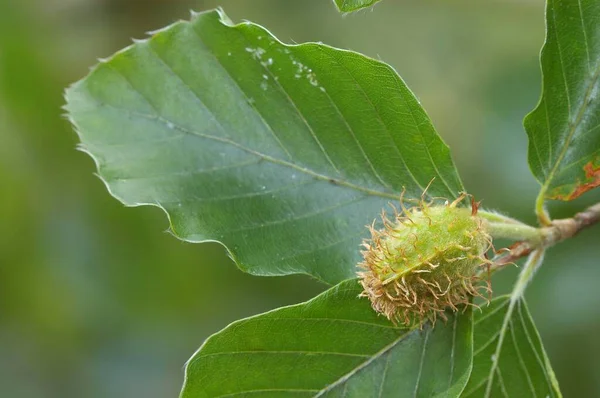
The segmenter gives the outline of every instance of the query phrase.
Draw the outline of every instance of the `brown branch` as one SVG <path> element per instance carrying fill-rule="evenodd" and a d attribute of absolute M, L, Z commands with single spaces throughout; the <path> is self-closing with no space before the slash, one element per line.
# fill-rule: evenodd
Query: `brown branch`
<path fill-rule="evenodd" d="M 499 256 L 493 260 L 494 264 L 492 267 L 492 272 L 508 264 L 513 264 L 518 259 L 528 255 L 536 249 L 549 247 L 574 236 L 582 230 L 595 224 L 600 222 L 600 202 L 578 213 L 572 218 L 553 220 L 549 226 L 541 228 L 543 238 L 542 243 L 537 245 L 527 241 L 520 241 L 507 248 L 508 253 Z"/>

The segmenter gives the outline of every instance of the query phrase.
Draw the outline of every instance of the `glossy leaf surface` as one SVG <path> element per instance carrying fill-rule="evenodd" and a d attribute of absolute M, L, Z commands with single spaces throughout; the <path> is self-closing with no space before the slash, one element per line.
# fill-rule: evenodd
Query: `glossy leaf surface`
<path fill-rule="evenodd" d="M 192 22 L 179 22 L 153 34 L 149 40 L 140 41 L 98 65 L 90 75 L 67 90 L 67 112 L 80 135 L 81 147 L 95 159 L 99 174 L 113 195 L 128 206 L 153 205 L 161 207 L 168 214 L 174 235 L 191 242 L 215 240 L 223 243 L 242 270 L 259 275 L 309 274 L 333 284 L 354 276 L 361 239 L 368 234 L 365 225 L 370 224 L 389 203 L 397 200 L 404 186 L 407 197 L 418 197 L 433 178 L 428 195 L 453 198 L 463 189 L 446 145 L 442 142 L 420 104 L 391 67 L 362 55 L 313 43 L 291 46 L 280 43 L 262 27 L 249 23 L 232 25 L 221 11 L 194 14 Z"/>
<path fill-rule="evenodd" d="M 449 316 L 447 324 L 439 322 L 434 329 L 427 325 L 421 330 L 410 330 L 394 326 L 386 319 L 377 315 L 371 308 L 368 300 L 357 296 L 361 290 L 357 280 L 349 280 L 337 285 L 309 302 L 280 309 L 233 323 L 222 331 L 210 337 L 188 363 L 182 398 L 223 396 L 232 397 L 252 396 L 269 397 L 354 397 L 358 398 L 381 397 L 457 397 L 467 382 L 472 364 L 472 315 L 470 311 Z"/>
<path fill-rule="evenodd" d="M 525 127 L 529 137 L 529 164 L 535 176 L 542 185 L 543 196 L 548 199 L 571 200 L 600 185 L 600 2 L 593 0 L 565 1 L 561 0 L 548 0 L 546 13 L 547 35 L 541 57 L 543 80 L 543 92 L 540 102 L 534 111 L 525 118 Z"/>

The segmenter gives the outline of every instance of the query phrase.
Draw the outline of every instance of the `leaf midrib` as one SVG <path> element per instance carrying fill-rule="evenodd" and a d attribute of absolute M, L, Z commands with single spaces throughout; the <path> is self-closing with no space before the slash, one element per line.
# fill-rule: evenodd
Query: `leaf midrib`
<path fill-rule="evenodd" d="M 336 381 L 320 391 L 314 398 L 320 397 L 340 385 L 346 382 L 354 375 L 367 367 L 376 360 L 381 358 L 384 355 L 388 355 L 386 361 L 386 365 L 384 369 L 384 376 L 381 381 L 379 393 L 381 395 L 383 384 L 389 361 L 391 355 L 390 351 L 392 350 L 411 333 L 417 332 L 416 328 L 408 331 L 404 334 L 400 336 L 392 342 L 376 353 L 369 359 L 347 373 Z M 417 397 L 421 381 L 421 376 L 426 352 L 430 336 L 433 329 L 432 327 L 428 327 L 424 338 L 419 365 L 419 370 L 415 384 L 415 388 L 413 392 L 413 396 Z M 457 316 L 453 325 L 453 336 L 456 332 L 457 326 Z M 450 374 L 452 379 L 454 360 L 453 355 L 451 356 L 452 368 Z M 455 340 L 453 337 L 452 344 L 452 351 L 455 347 Z"/>
<path fill-rule="evenodd" d="M 395 200 L 399 200 L 399 195 L 380 191 L 364 187 L 350 182 L 344 179 L 332 177 L 295 164 L 260 152 L 247 147 L 227 138 L 210 135 L 191 130 L 161 116 L 157 112 L 156 115 L 147 114 L 116 106 L 105 102 L 93 96 L 98 105 L 112 108 L 118 111 L 126 113 L 131 116 L 135 116 L 149 120 L 157 121 L 164 125 L 167 130 L 170 127 L 188 135 L 206 139 L 230 145 L 255 156 L 265 161 L 282 166 L 290 168 L 313 177 L 319 180 L 328 182 L 332 184 L 346 187 L 366 194 L 372 196 Z M 141 95 L 138 90 L 134 90 Z"/>
<path fill-rule="evenodd" d="M 511 326 L 513 313 L 515 313 L 515 307 L 520 317 L 524 332 L 535 356 L 538 364 L 542 370 L 552 396 L 554 396 L 555 392 L 553 384 L 549 380 L 546 367 L 540 359 L 539 354 L 530 337 L 522 315 L 522 298 L 513 299 L 509 298 L 491 313 L 494 314 L 508 306 L 505 313 L 502 326 L 492 339 L 484 344 L 485 349 L 495 340 L 498 339 L 494 356 L 494 360 L 487 377 L 464 394 L 465 397 L 470 396 L 473 392 L 478 390 L 483 384 L 487 386 L 483 397 L 490 398 L 493 384 L 495 377 L 497 371 L 499 375 L 499 367 L 502 349 L 504 345 L 504 337 L 510 328 L 514 346 L 517 351 L 519 363 L 525 370 L 527 377 L 528 383 L 535 397 L 535 391 L 529 375 L 528 369 L 524 363 L 515 339 L 514 332 L 515 328 Z M 478 323 L 485 319 L 489 318 L 489 314 L 481 318 L 474 323 Z M 481 346 L 474 355 L 474 357 L 482 351 Z M 504 383 L 500 378 L 500 384 Z M 500 386 L 504 389 L 506 387 Z"/>
<path fill-rule="evenodd" d="M 345 374 L 337 380 L 318 392 L 319 393 L 313 397 L 317 398 L 330 391 L 334 388 L 342 384 L 350 379 L 354 375 L 363 369 L 367 367 L 373 362 L 389 352 L 406 337 L 411 333 L 416 332 L 417 329 L 413 329 L 401 335 L 379 351 L 373 355 L 367 360 Z M 426 339 L 428 337 L 432 329 L 428 327 Z"/>
<path fill-rule="evenodd" d="M 108 61 L 104 65 L 119 74 L 131 89 L 145 101 L 154 111 L 156 115 L 148 115 L 125 108 L 116 106 L 108 103 L 95 96 L 88 90 L 89 95 L 99 104 L 110 107 L 116 110 L 128 113 L 129 115 L 141 117 L 151 120 L 156 120 L 162 123 L 168 130 L 170 126 L 182 133 L 228 144 L 258 157 L 263 160 L 283 166 L 286 166 L 311 176 L 319 180 L 342 186 L 362 192 L 372 196 L 395 200 L 399 200 L 399 195 L 392 194 L 387 192 L 379 191 L 354 184 L 344 179 L 334 177 L 319 173 L 291 162 L 273 157 L 244 146 L 234 141 L 224 137 L 213 136 L 188 129 L 175 122 L 163 117 L 151 101 L 139 90 L 133 85 L 129 78 L 125 75 Z M 149 46 L 147 46 L 159 61 L 165 64 L 164 60 Z M 191 90 L 192 94 L 201 102 L 200 98 Z M 179 80 L 186 84 L 179 76 L 175 74 Z M 198 32 L 192 28 L 195 34 L 199 37 Z M 215 114 L 209 111 L 213 118 Z M 271 131 L 270 126 L 263 121 Z M 173 73 L 172 68 L 166 65 Z M 222 63 L 216 62 L 222 67 Z M 244 94 L 243 90 L 239 90 Z"/>
<path fill-rule="evenodd" d="M 574 135 L 580 124 L 590 102 L 590 98 L 594 88 L 597 83 L 600 76 L 600 64 L 599 64 L 592 75 L 584 96 L 582 104 L 579 109 L 577 116 L 573 124 L 569 123 L 570 127 L 562 148 L 550 172 L 546 177 L 546 180 L 542 186 L 541 191 L 544 197 L 560 165 L 566 154 Z M 564 65 L 560 43 L 556 29 L 556 10 L 553 14 L 557 48 L 561 67 L 564 76 Z M 565 91 L 568 101 L 570 101 L 570 94 L 565 76 Z M 589 51 L 588 47 L 586 45 L 586 51 Z M 548 129 L 548 135 L 550 135 L 550 131 Z M 569 109 L 569 116 L 571 114 Z"/>
<path fill-rule="evenodd" d="M 136 88 L 129 78 L 119 68 L 112 64 L 112 59 L 102 63 L 120 75 L 132 91 L 139 95 L 153 110 L 153 114 L 146 114 L 109 104 L 95 96 L 88 90 L 91 96 L 100 104 L 136 116 L 160 122 L 168 128 L 177 130 L 185 135 L 192 135 L 226 144 L 237 148 L 268 162 L 293 169 L 321 181 L 327 182 L 360 192 L 376 197 L 395 200 L 399 200 L 399 193 L 394 193 L 394 189 L 388 185 L 377 171 L 358 140 L 347 120 L 326 92 L 329 101 L 335 108 L 361 152 L 371 171 L 374 178 L 386 188 L 391 188 L 391 191 L 374 189 L 352 182 L 348 179 L 325 174 L 300 165 L 296 162 L 285 160 L 278 157 L 271 156 L 238 143 L 232 139 L 202 133 L 187 128 L 164 117 L 145 94 Z M 151 44 L 151 40 L 138 41 L 135 45 L 145 47 L 178 81 L 182 83 L 207 111 L 218 125 L 222 127 L 219 121 L 198 95 L 159 53 Z M 286 91 L 275 79 L 280 89 L 287 97 L 319 146 L 330 164 L 336 169 L 309 124 L 291 99 Z M 428 145 L 425 144 L 425 149 L 435 171 L 446 188 L 451 192 L 450 186 L 440 172 L 430 153 Z M 283 151 L 289 156 L 289 153 L 276 134 L 256 108 L 256 113 L 271 133 Z M 404 161 L 404 168 L 417 186 L 421 186 Z M 200 41 L 205 48 L 206 46 L 193 24 L 189 24 L 190 29 Z M 210 49 L 206 48 L 208 54 L 214 57 L 220 67 L 231 77 L 220 60 L 216 58 Z M 386 131 L 394 142 L 387 126 L 372 103 L 376 116 L 381 120 Z M 365 91 L 352 74 L 348 71 L 359 89 Z M 242 95 L 246 96 L 246 92 L 238 86 Z M 394 149 L 399 152 L 397 145 L 393 145 Z M 423 131 L 418 127 L 420 133 L 423 137 Z M 272 73 L 266 67 L 265 72 Z M 411 109 L 411 114 L 414 121 L 414 115 Z M 233 79 L 232 84 L 238 84 Z M 367 95 L 367 100 L 372 101 Z M 399 156 L 403 159 L 400 152 Z"/>

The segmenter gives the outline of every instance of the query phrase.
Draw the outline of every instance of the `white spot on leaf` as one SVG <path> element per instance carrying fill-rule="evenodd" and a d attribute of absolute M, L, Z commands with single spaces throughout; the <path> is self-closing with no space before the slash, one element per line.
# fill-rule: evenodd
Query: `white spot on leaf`
<path fill-rule="evenodd" d="M 251 53 L 253 58 L 257 60 L 261 60 L 266 51 L 262 48 L 258 47 L 259 48 L 246 47 L 245 50 L 250 53 Z"/>

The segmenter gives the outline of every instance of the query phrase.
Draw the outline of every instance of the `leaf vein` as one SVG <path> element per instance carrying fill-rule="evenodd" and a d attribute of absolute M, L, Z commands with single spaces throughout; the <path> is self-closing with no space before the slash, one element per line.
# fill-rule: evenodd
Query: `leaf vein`
<path fill-rule="evenodd" d="M 450 359 L 450 371 L 448 387 L 449 389 L 451 385 L 453 380 L 454 374 L 455 360 L 454 355 L 455 357 L 456 336 L 458 317 L 456 316 L 455 315 L 453 323 L 452 344 Z"/>
<path fill-rule="evenodd" d="M 188 29 L 191 29 L 194 35 L 205 49 L 207 53 L 211 56 L 216 63 L 227 76 L 229 79 L 237 89 L 240 94 L 242 94 L 248 103 L 250 102 L 250 98 L 230 73 L 220 61 L 216 55 L 210 50 L 199 33 L 194 29 L 193 25 L 187 25 Z M 265 127 L 288 157 L 289 159 L 293 159 L 290 153 L 274 130 L 257 107 L 253 107 L 256 111 L 257 115 Z"/>
<path fill-rule="evenodd" d="M 406 162 L 406 161 L 387 125 L 384 121 L 379 111 L 371 99 L 367 94 L 364 88 L 352 73 L 346 66 L 341 63 L 338 64 L 345 69 L 349 76 L 352 78 L 356 85 L 360 90 L 375 112 L 375 114 L 381 123 L 384 129 L 388 136 L 394 144 L 393 146 L 400 159 L 404 166 L 404 168 L 408 174 L 418 187 L 423 191 L 425 190 L 423 185 L 418 181 Z M 414 116 L 411 110 L 411 114 L 414 118 Z"/>
<path fill-rule="evenodd" d="M 365 325 L 378 328 L 402 330 L 395 326 L 391 325 L 384 325 L 368 322 L 349 319 L 335 318 L 318 318 L 314 317 L 308 318 L 304 317 L 300 318 L 293 318 L 273 317 L 269 317 L 268 320 L 282 320 L 286 321 L 295 319 L 305 321 L 314 321 L 335 322 L 339 322 L 356 324 Z"/>
<path fill-rule="evenodd" d="M 295 253 L 289 256 L 283 257 L 280 258 L 280 261 L 284 261 L 292 259 L 306 255 L 329 249 L 337 245 L 350 240 L 355 239 L 363 234 L 362 232 L 359 234 L 354 234 L 345 236 L 341 239 L 337 241 L 331 242 L 324 246 L 321 246 L 317 248 L 313 248 L 309 250 L 304 251 Z"/>
<path fill-rule="evenodd" d="M 556 40 L 559 60 L 559 64 L 560 66 L 563 79 L 566 97 L 567 102 L 568 114 L 568 118 L 571 119 L 572 115 L 571 107 L 570 92 L 568 85 L 568 81 L 566 76 L 565 67 L 564 61 L 562 53 L 561 42 L 558 32 L 556 18 L 557 9 L 553 9 L 553 17 L 554 29 L 553 29 Z M 569 125 L 571 122 L 569 119 Z"/>
<path fill-rule="evenodd" d="M 389 365 L 391 355 L 389 352 L 387 355 L 382 377 L 379 388 L 378 394 L 378 398 L 382 398 L 383 396 L 383 392 L 386 379 L 387 375 L 387 372 Z"/>
<path fill-rule="evenodd" d="M 578 0 L 578 5 L 580 17 L 582 31 L 584 39 L 585 46 L 587 59 L 588 60 L 587 65 L 588 63 L 588 72 L 591 71 L 591 59 L 589 50 L 590 46 L 589 44 L 586 30 L 585 25 L 584 17 L 581 0 Z"/>
<path fill-rule="evenodd" d="M 510 397 L 506 388 L 501 372 L 499 368 L 498 369 L 497 367 L 496 372 L 498 376 L 498 380 L 500 387 L 501 390 L 504 396 L 504 397 L 509 398 L 511 398 Z"/>
<path fill-rule="evenodd" d="M 546 180 L 542 187 L 542 192 L 546 192 L 560 165 L 565 156 L 573 138 L 583 118 L 586 109 L 589 104 L 594 88 L 598 81 L 600 74 L 600 66 L 599 64 L 590 79 L 590 82 L 587 88 L 581 105 L 574 121 L 572 122 L 569 120 L 569 129 L 563 145 L 558 157 L 556 160 L 552 169 L 546 178 Z M 560 63 L 566 85 L 566 77 L 564 74 L 564 67 L 560 47 L 560 42 L 558 39 L 558 35 L 555 31 L 559 53 Z M 571 118 L 571 107 L 567 89 L 567 94 L 569 118 Z M 556 14 L 554 11 L 554 23 L 556 24 Z"/>
<path fill-rule="evenodd" d="M 367 354 L 358 354 L 339 352 L 297 350 L 288 350 L 290 351 L 282 350 L 240 350 L 242 351 L 228 352 L 219 352 L 207 354 L 202 354 L 197 357 L 197 360 L 199 360 L 211 357 L 225 356 L 246 355 L 260 355 L 264 354 L 269 355 L 322 355 L 343 356 L 361 358 L 368 358 L 371 356 Z"/>
<path fill-rule="evenodd" d="M 541 368 L 548 386 L 551 396 L 555 396 L 550 380 L 549 380 L 546 367 L 541 359 L 537 350 L 530 335 L 525 322 L 522 311 L 522 307 L 520 304 L 517 309 L 517 313 L 519 314 L 520 321 L 522 325 L 525 335 L 533 351 L 539 366 Z"/>
<path fill-rule="evenodd" d="M 352 376 L 368 366 L 374 361 L 389 352 L 400 342 L 406 337 L 408 333 L 405 333 L 386 346 L 381 350 L 375 354 L 368 360 L 364 362 L 334 382 L 330 384 L 320 391 L 314 398 L 322 397 L 326 393 L 332 391 L 336 387 L 345 383 Z"/>
<path fill-rule="evenodd" d="M 418 396 L 418 392 L 420 385 L 425 355 L 427 346 L 431 332 L 431 328 L 427 329 L 427 330 L 423 344 L 421 356 L 420 360 L 419 369 L 415 383 L 415 388 L 413 392 L 413 397 L 417 397 Z"/>
<path fill-rule="evenodd" d="M 483 351 L 496 340 L 500 333 L 500 331 L 499 331 L 495 333 L 494 333 L 490 339 L 489 339 L 481 346 L 475 351 L 473 355 L 475 356 L 479 354 Z"/>
<path fill-rule="evenodd" d="M 345 125 L 352 138 L 356 143 L 364 159 L 365 159 L 373 174 L 381 183 L 386 188 L 393 189 L 389 184 L 385 182 L 381 176 L 377 171 L 374 166 L 370 158 L 366 153 L 363 146 L 358 139 L 353 129 L 349 123 L 347 119 L 337 105 L 333 100 L 327 91 L 325 89 L 324 93 L 327 97 L 329 101 L 338 114 Z"/>
<path fill-rule="evenodd" d="M 516 333 L 512 319 L 509 321 L 511 326 L 509 332 L 511 336 L 511 339 L 517 355 L 518 361 L 523 370 L 527 380 L 528 385 L 532 393 L 532 397 L 536 398 L 537 396 L 529 371 L 524 361 L 516 339 Z"/>
<path fill-rule="evenodd" d="M 271 79 L 280 90 L 286 97 L 289 103 L 294 109 L 299 118 L 300 118 L 317 144 L 327 161 L 336 172 L 340 175 L 342 174 L 330 157 L 320 140 L 305 116 L 300 110 L 297 105 L 283 85 L 276 79 L 271 70 L 259 62 L 259 64 L 262 68 L 271 78 Z M 249 44 L 251 44 L 245 35 L 240 34 L 243 39 Z M 193 29 L 196 34 L 203 43 L 203 39 L 199 33 L 194 29 Z M 229 74 L 229 71 L 217 60 L 217 61 L 225 71 Z"/>
<path fill-rule="evenodd" d="M 474 323 L 474 325 L 476 325 L 483 321 L 492 316 L 503 309 L 506 305 L 509 300 L 510 299 L 505 299 L 506 301 L 493 310 L 494 311 L 489 312 L 483 316 L 479 317 Z"/>
<path fill-rule="evenodd" d="M 321 214 L 341 208 L 351 204 L 357 203 L 367 198 L 367 196 L 365 195 L 348 201 L 340 202 L 334 205 L 327 207 L 321 208 L 315 211 L 309 212 L 292 217 L 258 224 L 250 226 L 246 226 L 232 230 L 228 230 L 228 233 L 237 233 L 252 230 L 263 228 L 267 228 L 273 226 L 288 223 L 292 223 L 299 220 L 312 218 Z"/>
<path fill-rule="evenodd" d="M 499 336 L 492 364 L 490 371 L 488 375 L 488 380 L 485 393 L 485 398 L 489 398 L 491 396 L 491 392 L 495 375 L 497 372 L 500 361 L 500 357 L 502 348 L 504 343 L 504 339 L 507 330 L 510 326 L 510 319 L 513 313 L 514 307 L 518 299 L 511 297 L 506 313 L 504 317 L 502 325 L 499 332 Z M 497 375 L 500 375 L 499 371 Z"/>
<path fill-rule="evenodd" d="M 288 167 L 316 178 L 316 179 L 359 191 L 364 192 L 370 195 L 389 199 L 398 200 L 400 195 L 375 190 L 354 184 L 346 180 L 338 179 L 325 175 L 319 173 L 293 163 L 277 158 L 273 157 L 247 147 L 228 138 L 211 135 L 188 129 L 180 125 L 166 119 L 158 114 L 154 115 L 143 114 L 129 109 L 116 106 L 97 99 L 99 105 L 108 106 L 112 108 L 126 113 L 130 115 L 157 121 L 166 126 L 171 125 L 180 132 L 229 145 L 256 156 L 262 159 L 278 165 Z"/>
<path fill-rule="evenodd" d="M 118 182 L 126 181 L 149 180 L 157 180 L 167 178 L 171 178 L 177 176 L 191 176 L 205 174 L 209 174 L 215 172 L 240 168 L 245 166 L 257 164 L 257 162 L 255 158 L 245 161 L 231 164 L 200 169 L 177 171 L 166 173 L 152 175 L 136 176 L 130 176 L 123 178 L 117 178 Z"/>

